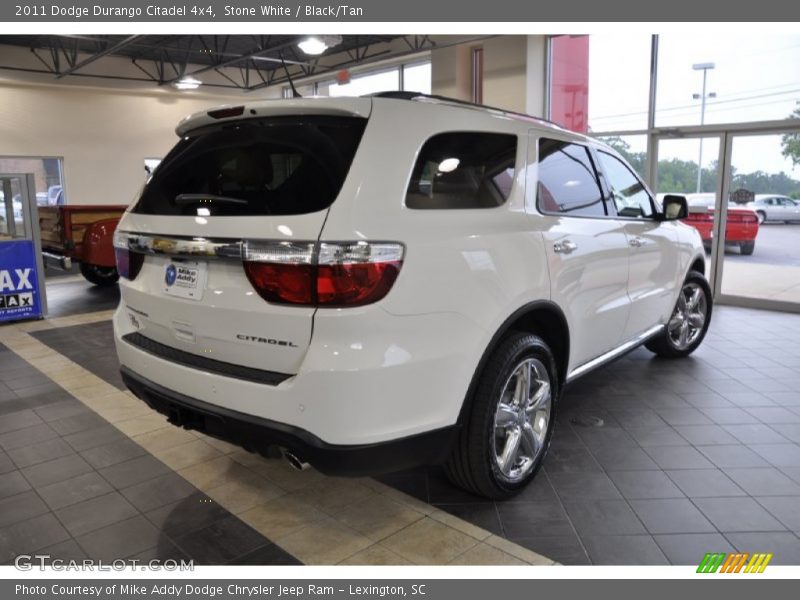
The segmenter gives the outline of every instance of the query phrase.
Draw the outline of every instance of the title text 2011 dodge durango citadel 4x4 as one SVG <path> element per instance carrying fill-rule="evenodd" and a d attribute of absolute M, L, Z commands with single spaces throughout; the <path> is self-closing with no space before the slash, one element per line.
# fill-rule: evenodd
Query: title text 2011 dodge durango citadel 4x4
<path fill-rule="evenodd" d="M 641 344 L 664 357 L 687 356 L 702 342 L 711 316 L 711 293 L 704 277 L 704 252 L 697 231 L 677 221 L 686 216 L 686 199 L 668 195 L 661 206 L 621 157 L 603 144 L 530 117 L 429 96 L 389 92 L 370 97 L 275 100 L 223 107 L 187 117 L 176 127 L 180 138 L 119 224 L 115 238 L 123 298 L 114 318 L 116 344 L 125 381 L 134 393 L 177 425 L 197 429 L 267 455 L 282 453 L 296 464 L 311 464 L 327 474 L 375 474 L 421 464 L 443 462 L 454 482 L 476 493 L 495 498 L 508 497 L 533 479 L 548 449 L 561 390 L 567 382 Z"/>

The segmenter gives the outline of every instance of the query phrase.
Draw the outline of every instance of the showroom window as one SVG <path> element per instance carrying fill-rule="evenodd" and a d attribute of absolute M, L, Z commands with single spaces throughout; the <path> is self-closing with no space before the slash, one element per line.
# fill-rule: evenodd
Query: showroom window
<path fill-rule="evenodd" d="M 513 135 L 475 132 L 455 132 L 436 135 L 428 140 L 423 146 L 413 170 L 406 197 L 406 206 L 415 209 L 453 209 L 492 208 L 502 205 L 510 195 L 514 180 L 517 143 L 517 137 Z"/>
<path fill-rule="evenodd" d="M 541 138 L 539 142 L 537 205 L 542 213 L 560 213 L 570 216 L 606 216 L 605 205 L 588 148 L 584 146 L 556 140 Z"/>
<path fill-rule="evenodd" d="M 39 206 L 66 204 L 66 193 L 64 188 L 63 165 L 63 159 L 56 157 L 0 157 L 0 173 L 9 174 L 26 174 L 30 173 L 34 175 L 36 201 Z"/>
<path fill-rule="evenodd" d="M 431 60 L 425 60 L 421 62 L 407 63 L 394 67 L 364 72 L 352 75 L 349 83 L 340 84 L 333 80 L 328 80 L 296 86 L 297 91 L 302 97 L 319 96 L 358 96 L 387 91 L 412 91 L 427 94 L 431 94 Z M 293 97 L 290 87 L 286 85 L 283 89 L 283 98 L 289 98 Z"/>

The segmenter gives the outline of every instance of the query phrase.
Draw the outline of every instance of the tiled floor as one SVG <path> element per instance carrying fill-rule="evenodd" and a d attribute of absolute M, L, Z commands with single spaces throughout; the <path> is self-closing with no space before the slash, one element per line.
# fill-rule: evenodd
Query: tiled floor
<path fill-rule="evenodd" d="M 314 471 L 295 472 L 283 461 L 267 460 L 198 433 L 176 429 L 127 392 L 120 391 L 118 375 L 104 360 L 113 354 L 108 311 L 64 317 L 0 328 L 0 341 L 14 351 L 4 350 L 2 365 L 10 365 L 0 378 L 8 389 L 0 406 L 10 403 L 0 422 L 8 435 L 0 433 L 0 449 L 0 488 L 7 497 L 0 500 L 0 514 L 9 514 L 0 525 L 0 564 L 20 552 L 51 553 L 54 557 L 141 558 L 189 557 L 197 563 L 306 564 L 553 564 L 548 559 L 373 480 L 327 478 Z M 22 398 L 32 398 L 28 407 Z"/>
<path fill-rule="evenodd" d="M 718 306 L 705 344 L 688 360 L 659 360 L 643 348 L 569 386 L 561 403 L 554 440 L 543 470 L 530 488 L 509 503 L 486 502 L 452 487 L 437 467 L 387 476 L 381 480 L 436 506 L 560 562 L 570 564 L 697 564 L 707 551 L 775 552 L 774 564 L 800 564 L 800 334 L 800 316 Z M 599 417 L 603 426 L 591 426 Z"/>
<path fill-rule="evenodd" d="M 696 564 L 706 551 L 773 551 L 775 564 L 800 564 L 800 316 L 718 307 L 707 341 L 690 360 L 659 361 L 643 348 L 571 385 L 562 401 L 552 450 L 534 484 L 512 501 L 494 504 L 450 486 L 439 468 L 420 469 L 381 477 L 381 481 L 326 478 L 313 471 L 295 473 L 279 462 L 265 460 L 207 438 L 168 427 L 159 415 L 136 413 L 135 404 L 107 401 L 121 395 L 107 317 L 55 319 L 55 327 L 30 325 L 14 347 L 46 370 L 45 354 L 74 366 L 67 373 L 51 368 L 51 376 L 103 419 L 107 420 L 169 472 L 161 477 L 182 477 L 226 512 L 207 529 L 245 535 L 245 524 L 286 553 L 306 563 L 401 564 L 406 562 L 484 564 L 546 561 L 524 547 L 566 564 Z M 176 545 L 169 532 L 179 530 L 189 513 L 165 510 L 180 520 L 159 520 L 146 495 L 121 496 Z M 42 386 L 29 407 L 0 389 L 14 410 L 8 413 L 64 401 L 63 390 L 32 375 L 29 387 Z M 185 553 L 206 551 L 205 561 L 230 561 L 230 547 L 192 543 L 191 534 L 179 544 Z M 47 447 L 49 432 L 24 422 L 32 447 Z M 125 485 L 107 468 L 90 465 L 115 490 Z M 12 475 L 7 486 L 12 493 L 27 484 Z M 269 561 L 257 552 L 237 560 Z"/>

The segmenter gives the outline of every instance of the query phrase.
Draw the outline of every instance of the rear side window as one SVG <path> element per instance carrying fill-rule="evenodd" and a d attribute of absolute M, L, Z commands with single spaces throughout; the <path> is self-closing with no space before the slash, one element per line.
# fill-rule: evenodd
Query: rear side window
<path fill-rule="evenodd" d="M 540 211 L 544 213 L 558 213 L 573 216 L 606 216 L 606 210 L 602 194 L 588 148 L 584 146 L 561 141 L 541 138 L 539 142 L 537 204 Z"/>
<path fill-rule="evenodd" d="M 175 146 L 154 172 L 133 212 L 158 215 L 223 216 L 292 215 L 311 213 L 328 208 L 336 198 L 345 180 L 366 124 L 366 119 L 347 117 L 283 117 L 248 120 L 211 126 L 192 132 Z"/>
<path fill-rule="evenodd" d="M 471 132 L 451 132 L 437 135 L 431 138 L 423 145 L 413 170 L 406 194 L 406 207 L 414 209 L 456 209 L 493 208 L 501 205 L 509 198 L 514 180 L 517 143 L 517 136 L 506 134 Z"/>

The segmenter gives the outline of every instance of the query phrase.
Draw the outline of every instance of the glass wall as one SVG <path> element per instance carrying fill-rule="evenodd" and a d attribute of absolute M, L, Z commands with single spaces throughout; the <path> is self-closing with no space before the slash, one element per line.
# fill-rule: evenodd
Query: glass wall
<path fill-rule="evenodd" d="M 63 184 L 63 162 L 61 158 L 55 157 L 0 157 L 0 173 L 7 174 L 25 174 L 30 173 L 34 175 L 36 200 L 38 205 L 50 205 L 63 204 L 67 201 Z"/>
<path fill-rule="evenodd" d="M 386 91 L 411 91 L 427 94 L 431 94 L 431 61 L 427 61 L 403 64 L 389 68 L 385 68 L 354 74 L 348 83 L 340 84 L 334 80 L 330 80 L 296 86 L 298 92 L 302 97 L 315 96 L 358 96 Z M 287 98 L 291 97 L 291 91 L 288 87 L 284 87 L 282 96 Z"/>

